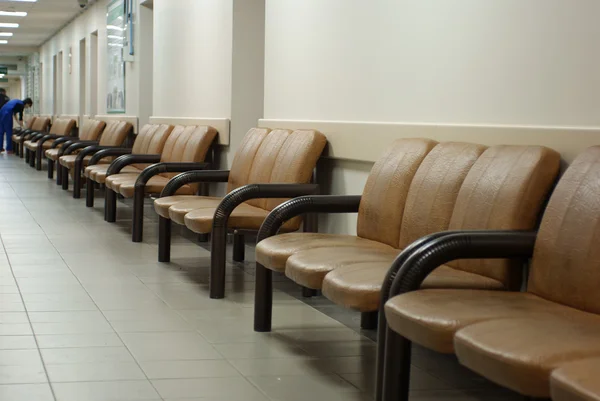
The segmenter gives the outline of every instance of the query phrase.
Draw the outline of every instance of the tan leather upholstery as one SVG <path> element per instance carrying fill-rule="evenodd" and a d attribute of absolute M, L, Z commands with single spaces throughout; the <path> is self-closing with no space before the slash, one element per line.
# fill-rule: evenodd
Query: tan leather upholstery
<path fill-rule="evenodd" d="M 560 165 L 560 155 L 553 150 L 539 146 L 494 146 L 485 151 L 474 165 L 461 188 L 448 230 L 482 229 L 531 230 L 536 227 L 540 212 L 556 179 Z M 494 260 L 485 260 L 462 260 L 449 263 L 450 266 L 460 270 L 483 275 L 504 283 L 506 288 L 519 289 L 522 275 L 518 261 Z"/>
<path fill-rule="evenodd" d="M 370 173 L 366 183 L 361 201 L 358 218 L 357 233 L 359 237 L 381 242 L 393 247 L 398 247 L 400 235 L 400 225 L 410 185 L 417 170 L 423 160 L 437 143 L 427 139 L 402 139 L 394 142 L 376 163 Z"/>
<path fill-rule="evenodd" d="M 326 137 L 317 131 L 309 130 L 297 130 L 290 133 L 288 130 L 273 130 L 264 137 L 256 152 L 249 170 L 247 183 L 309 183 L 316 163 L 326 144 Z M 229 217 L 228 222 L 229 227 L 252 230 L 258 230 L 269 212 L 287 199 L 255 199 L 238 206 Z M 189 229 L 198 233 L 209 233 L 212 229 L 212 223 L 216 207 L 195 210 L 185 215 L 184 222 Z M 296 217 L 285 223 L 282 229 L 286 231 L 295 231 L 300 227 L 301 217 Z M 252 151 L 256 147 L 247 145 Z M 236 166 L 234 170 L 239 171 L 240 166 Z M 246 156 L 239 160 L 248 160 Z M 241 183 L 239 178 L 234 182 Z M 253 140 L 246 143 L 254 144 Z"/>
<path fill-rule="evenodd" d="M 106 122 L 90 119 L 86 120 L 79 130 L 79 135 L 78 140 L 89 141 L 97 140 L 106 126 Z M 58 160 L 59 148 L 53 148 L 45 151 L 45 156 L 49 159 L 54 161 Z"/>
<path fill-rule="evenodd" d="M 322 247 L 327 248 L 333 248 L 344 247 L 344 249 L 360 248 L 364 246 L 369 249 L 377 244 L 384 248 L 394 249 L 393 248 L 377 242 L 350 235 L 342 235 L 319 233 L 288 233 L 270 237 L 257 244 L 256 249 L 256 261 L 262 265 L 272 270 L 284 271 L 288 258 L 293 254 L 300 251 L 318 248 Z"/>
<path fill-rule="evenodd" d="M 136 137 L 131 153 L 134 154 L 153 154 L 157 155 L 161 153 L 169 136 L 174 130 L 177 131 L 185 129 L 182 126 L 174 127 L 170 125 L 157 125 L 145 124 Z M 109 167 L 108 163 L 86 167 L 84 174 L 87 177 L 98 183 L 105 183 L 107 171 Z M 121 170 L 119 174 L 138 174 L 149 164 L 141 164 L 137 163 L 126 167 Z"/>
<path fill-rule="evenodd" d="M 568 363 L 553 371 L 551 375 L 551 396 L 554 401 L 600 401 L 600 370 L 600 358 L 593 358 L 574 362 Z"/>
<path fill-rule="evenodd" d="M 529 276 L 527 293 L 447 290 L 422 290 L 395 297 L 386 304 L 386 316 L 391 328 L 414 341 L 444 352 L 455 351 L 461 363 L 495 382 L 527 395 L 537 397 L 549 397 L 549 378 L 551 371 L 566 362 L 600 354 L 600 318 L 597 307 L 597 289 L 600 282 L 600 263 L 596 241 L 600 233 L 600 187 L 597 182 L 600 165 L 600 147 L 594 147 L 585 151 L 571 164 L 558 184 L 545 211 L 536 243 Z"/>
<path fill-rule="evenodd" d="M 349 262 L 339 266 L 325 276 L 322 283 L 322 294 L 338 305 L 364 312 L 377 311 L 380 305 L 382 284 L 391 265 L 395 258 L 390 257 L 386 260 L 361 262 Z M 491 278 L 462 271 L 443 265 L 434 270 L 426 279 L 421 286 L 422 289 L 448 288 L 461 289 L 505 290 L 503 284 Z"/>
<path fill-rule="evenodd" d="M 286 276 L 302 286 L 315 289 L 321 289 L 323 280 L 327 274 L 335 269 L 345 266 L 353 265 L 357 263 L 366 262 L 378 263 L 382 261 L 389 266 L 398 253 L 398 250 L 382 243 L 374 241 L 365 240 L 360 247 L 352 248 L 345 246 L 315 248 L 296 252 L 287 259 L 285 271 Z"/>
<path fill-rule="evenodd" d="M 238 229 L 257 230 L 270 212 L 261 208 L 243 203 L 236 208 L 230 216 L 228 222 L 229 226 Z M 216 207 L 201 208 L 193 210 L 184 215 L 184 223 L 189 229 L 197 233 L 210 233 L 212 229 L 213 218 L 216 210 Z M 297 220 L 290 220 L 284 224 L 281 228 L 283 232 L 290 231 L 294 231 L 298 229 Z"/>
<path fill-rule="evenodd" d="M 157 198 L 154 202 L 154 207 L 157 214 L 162 217 L 169 218 L 169 208 L 172 206 L 181 202 L 186 202 L 190 200 L 194 200 L 198 198 L 205 198 L 191 195 L 176 195 L 167 197 Z M 218 199 L 217 197 L 213 199 Z"/>
<path fill-rule="evenodd" d="M 60 118 L 55 120 L 50 129 L 49 134 L 62 136 L 66 136 L 70 135 L 75 126 L 76 120 Z M 33 142 L 29 141 L 25 141 L 24 146 L 28 149 L 35 152 L 38 148 L 40 143 L 39 141 Z M 45 141 L 42 145 L 43 149 L 50 149 L 55 139 Z"/>
<path fill-rule="evenodd" d="M 248 131 L 238 149 L 231 166 L 227 189 L 228 193 L 237 188 L 245 185 L 249 182 L 248 177 L 257 152 L 263 141 L 270 131 L 268 128 L 253 128 Z"/>
<path fill-rule="evenodd" d="M 547 299 L 600 315 L 600 299 L 597 292 L 600 287 L 600 248 L 598 240 L 600 236 L 600 187 L 597 182 L 600 175 L 600 145 L 587 150 L 576 158 L 561 179 L 546 209 L 536 243 L 536 247 L 530 273 L 529 291 Z"/>
<path fill-rule="evenodd" d="M 431 189 L 423 188 L 424 184 L 420 178 L 422 169 L 429 173 L 433 169 L 426 163 L 439 145 L 428 156 L 419 169 L 409 192 L 409 197 L 416 193 L 415 202 L 406 208 L 402 228 L 414 223 L 418 227 L 413 231 L 406 229 L 405 245 L 429 233 L 453 229 L 530 229 L 535 226 L 539 209 L 546 197 L 558 172 L 559 162 L 558 154 L 548 149 L 539 147 L 498 146 L 490 148 L 479 157 L 467 174 L 463 173 L 454 177 L 452 173 L 444 174 L 445 186 L 434 188 L 437 174 L 429 174 Z M 360 269 L 373 270 L 361 272 L 353 261 L 336 265 L 336 271 L 325 277 L 322 288 L 323 294 L 336 303 L 363 311 L 375 311 L 379 305 L 380 289 L 393 258 L 387 263 L 373 259 L 371 265 L 366 262 L 370 259 L 366 255 L 356 261 L 361 263 Z M 467 288 L 493 290 L 514 289 L 519 287 L 522 269 L 514 262 L 491 260 L 479 261 L 452 262 L 431 274 L 424 283 L 423 288 Z M 462 184 L 454 196 L 448 196 L 457 182 Z M 441 195 L 442 201 L 432 208 L 432 200 Z M 520 211 L 524 203 L 528 209 L 524 216 Z M 432 166 L 443 167 L 444 163 L 431 163 Z M 334 250 L 322 249 L 324 256 L 328 251 L 333 254 Z M 294 269 L 290 259 L 288 268 Z M 431 231 L 424 229 L 429 223 Z"/>
<path fill-rule="evenodd" d="M 215 128 L 204 126 L 177 126 L 169 133 L 160 152 L 158 143 L 151 144 L 158 141 L 152 141 L 148 152 L 156 148 L 157 153 L 161 153 L 161 162 L 202 162 L 217 134 Z M 136 182 L 138 177 L 142 170 L 138 168 L 138 172 L 119 174 L 109 176 L 105 181 L 106 186 L 112 190 L 119 193 L 125 197 L 129 198 L 134 196 Z M 166 173 L 152 177 L 145 186 L 146 193 L 160 193 L 164 188 L 174 174 L 170 173 Z M 176 193 L 180 195 L 193 195 L 197 190 L 197 184 L 182 186 Z"/>
<path fill-rule="evenodd" d="M 130 123 L 121 121 L 112 121 L 108 122 L 100 138 L 99 145 L 102 146 L 121 146 L 125 141 L 130 132 L 132 131 L 133 127 Z M 61 156 L 58 162 L 63 166 L 69 168 L 69 171 L 73 169 L 77 155 L 72 153 L 71 155 Z M 86 167 L 91 157 L 85 157 L 83 165 Z"/>
<path fill-rule="evenodd" d="M 544 314 L 536 312 L 526 317 L 492 320 L 471 325 L 458 331 L 455 336 L 454 347 L 460 363 L 494 382 L 523 394 L 535 397 L 550 397 L 550 375 L 552 371 L 566 363 L 586 358 L 600 356 L 600 316 L 594 315 L 547 301 L 549 305 L 554 305 L 554 310 Z"/>
<path fill-rule="evenodd" d="M 33 122 L 31 127 L 31 131 L 32 130 L 36 132 L 46 132 L 51 122 L 50 118 L 46 117 L 37 117 Z"/>
<path fill-rule="evenodd" d="M 388 251 L 384 263 L 387 261 L 389 266 L 399 252 L 398 248 L 402 248 L 425 235 L 447 229 L 459 190 L 470 169 L 485 149 L 482 145 L 449 142 L 436 145 L 427 155 L 419 165 L 408 187 L 407 199 L 403 214 L 398 215 L 399 221 L 387 221 L 388 227 L 398 227 L 399 238 L 394 251 Z M 355 264 L 369 261 L 381 263 L 381 258 L 366 248 L 354 251 L 331 248 L 308 249 L 295 254 L 287 261 L 286 275 L 302 285 L 312 288 L 320 289 L 325 275 L 336 268 L 349 267 Z M 405 187 L 403 179 L 398 185 Z M 379 173 L 379 169 L 374 168 L 374 174 Z M 344 253 L 353 257 L 343 257 Z M 315 277 L 310 277 L 312 269 Z M 392 234 L 396 235 L 395 228 Z"/>

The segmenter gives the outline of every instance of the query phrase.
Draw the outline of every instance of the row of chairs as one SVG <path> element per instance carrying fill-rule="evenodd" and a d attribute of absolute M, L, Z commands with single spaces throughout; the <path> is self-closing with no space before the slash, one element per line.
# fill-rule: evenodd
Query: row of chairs
<path fill-rule="evenodd" d="M 86 179 L 88 205 L 93 204 L 94 188 L 105 185 L 105 220 L 115 221 L 117 194 L 134 199 L 133 241 L 141 241 L 144 197 L 148 192 L 162 195 L 153 202 L 159 217 L 159 261 L 169 262 L 171 225 L 175 222 L 195 232 L 212 235 L 210 297 L 224 297 L 225 245 L 228 231 L 234 235 L 234 260 L 243 260 L 244 233 L 258 232 L 256 252 L 255 331 L 271 330 L 272 271 L 281 272 L 306 289 L 307 297 L 317 289 L 336 304 L 362 312 L 362 328 L 378 328 L 377 400 L 408 400 L 411 342 L 445 353 L 455 353 L 461 363 L 495 382 L 531 397 L 564 400 L 598 400 L 600 390 L 590 374 L 599 371 L 600 304 L 593 291 L 600 283 L 600 252 L 594 242 L 599 237 L 600 147 L 589 148 L 575 160 L 557 184 L 561 155 L 542 146 L 494 146 L 404 138 L 393 143 L 373 168 L 361 196 L 318 195 L 319 186 L 312 179 L 314 167 L 326 144 L 325 136 L 315 131 L 252 129 L 242 141 L 229 171 L 211 170 L 205 158 L 217 132 L 208 127 L 148 126 L 140 131 L 132 149 L 112 147 L 82 151 L 71 175 Z M 317 233 L 311 216 L 317 213 L 358 213 L 357 236 Z M 227 193 L 223 198 L 208 196 L 201 183 L 228 182 Z"/>

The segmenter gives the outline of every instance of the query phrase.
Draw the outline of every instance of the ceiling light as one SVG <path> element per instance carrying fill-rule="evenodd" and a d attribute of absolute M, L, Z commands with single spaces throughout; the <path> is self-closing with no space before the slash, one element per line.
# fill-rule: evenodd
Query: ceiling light
<path fill-rule="evenodd" d="M 0 2 L 26 2 L 30 3 L 37 2 L 37 0 L 0 0 Z"/>
<path fill-rule="evenodd" d="M 0 23 L 0 28 L 18 28 L 19 26 L 19 24 L 17 23 Z"/>
<path fill-rule="evenodd" d="M 13 35 L 13 33 L 11 32 L 0 32 L 0 37 L 12 37 Z"/>
<path fill-rule="evenodd" d="M 6 40 L 0 40 L 0 44 L 6 44 L 9 42 Z"/>
<path fill-rule="evenodd" d="M 0 11 L 0 16 L 8 16 L 19 17 L 23 17 L 27 16 L 27 12 L 9 11 Z"/>

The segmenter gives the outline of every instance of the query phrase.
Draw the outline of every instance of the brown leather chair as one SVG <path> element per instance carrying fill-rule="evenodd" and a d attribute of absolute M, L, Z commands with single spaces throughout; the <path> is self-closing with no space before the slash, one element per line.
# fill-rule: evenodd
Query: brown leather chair
<path fill-rule="evenodd" d="M 93 207 L 94 201 L 94 189 L 97 184 L 105 184 L 107 174 L 110 164 L 107 160 L 112 161 L 111 157 L 121 156 L 130 154 L 147 157 L 156 162 L 155 158 L 159 160 L 165 144 L 174 127 L 170 125 L 146 124 L 139 132 L 131 149 L 121 148 L 109 149 L 103 150 L 95 154 L 89 162 L 84 172 L 86 179 L 86 207 Z M 150 164 L 147 163 L 143 164 L 137 164 L 123 167 L 119 173 L 138 173 Z"/>
<path fill-rule="evenodd" d="M 67 139 L 64 137 L 70 137 L 76 125 L 76 121 L 72 119 L 58 118 L 54 122 L 50 128 L 49 133 L 42 136 L 36 136 L 24 142 L 24 146 L 26 154 L 26 159 L 28 158 L 31 167 L 35 167 L 39 172 L 42 168 L 42 154 L 51 148 L 53 143 L 58 139 Z M 27 154 L 29 152 L 29 157 Z"/>
<path fill-rule="evenodd" d="M 34 123 L 37 117 L 35 116 L 31 116 L 26 118 L 25 119 L 25 123 L 23 128 L 19 127 L 14 127 L 13 132 L 11 137 L 13 148 L 15 155 L 19 156 L 19 147 L 18 145 L 20 141 L 20 136 L 25 134 L 27 132 L 31 132 Z"/>
<path fill-rule="evenodd" d="M 47 133 L 51 122 L 51 119 L 48 117 L 36 117 L 31 126 L 31 129 L 26 129 L 18 133 L 18 138 L 14 138 L 18 140 L 16 140 L 18 151 L 20 158 L 23 158 L 25 154 L 24 147 L 24 142 L 29 139 L 35 136 L 42 136 Z M 29 163 L 29 159 L 26 159 L 26 162 Z"/>
<path fill-rule="evenodd" d="M 192 231 L 202 234 L 212 233 L 211 254 L 210 297 L 221 299 L 224 295 L 225 271 L 225 248 L 228 229 L 234 231 L 234 260 L 243 260 L 243 232 L 247 230 L 257 231 L 271 210 L 287 198 L 316 192 L 318 186 L 309 184 L 316 164 L 326 144 L 325 136 L 314 130 L 272 130 L 254 128 L 247 133 L 232 163 L 231 171 L 215 172 L 194 172 L 186 173 L 174 178 L 173 182 L 154 203 L 155 209 L 159 215 L 159 261 L 165 262 L 170 260 L 170 221 L 185 225 Z M 223 198 L 205 197 L 173 196 L 180 186 L 195 181 L 228 181 L 227 195 Z M 289 221 L 282 229 L 295 232 L 300 226 L 301 221 L 298 217 Z"/>
<path fill-rule="evenodd" d="M 64 155 L 59 157 L 59 163 L 62 170 L 62 188 L 68 191 L 69 179 L 69 173 L 73 176 L 74 185 L 73 198 L 80 198 L 81 182 L 81 177 L 84 168 L 89 162 L 94 154 L 102 150 L 122 147 L 127 138 L 133 132 L 133 127 L 131 123 L 122 121 L 111 121 L 107 123 L 99 141 L 89 141 L 73 143 L 65 149 Z"/>
<path fill-rule="evenodd" d="M 79 129 L 78 137 L 59 138 L 52 142 L 50 149 L 45 150 L 45 156 L 48 161 L 48 178 L 52 179 L 53 177 L 54 165 L 63 154 L 68 147 L 74 143 L 80 143 L 90 141 L 94 142 L 97 141 L 106 126 L 105 122 L 92 119 L 87 119 Z M 57 178 L 57 185 L 62 185 L 62 177 Z M 62 169 L 58 169 L 57 173 L 63 170 Z"/>
<path fill-rule="evenodd" d="M 600 401 L 600 364 L 600 358 L 593 358 L 568 363 L 553 371 L 551 375 L 551 398 L 555 401 Z"/>
<path fill-rule="evenodd" d="M 591 147 L 577 157 L 560 180 L 545 210 L 538 233 L 527 231 L 487 231 L 446 234 L 417 248 L 402 264 L 389 293 L 391 299 L 384 305 L 389 327 L 386 343 L 385 387 L 392 386 L 385 400 L 406 397 L 411 341 L 442 352 L 455 352 L 462 364 L 495 382 L 531 397 L 550 397 L 549 381 L 552 370 L 567 362 L 600 355 L 600 304 L 596 295 L 600 280 L 600 249 L 596 245 L 600 232 L 600 187 L 597 180 L 600 175 L 600 147 Z M 460 259 L 525 258 L 532 256 L 526 292 L 447 289 L 429 289 L 417 290 L 427 275 L 441 264 Z M 393 383 L 404 383 L 403 387 L 395 390 Z"/>
<path fill-rule="evenodd" d="M 105 215 L 108 222 L 116 222 L 116 193 L 120 194 L 126 198 L 134 198 L 132 237 L 133 242 L 141 242 L 143 235 L 143 202 L 146 194 L 160 194 L 174 174 L 174 173 L 208 168 L 209 163 L 204 163 L 218 132 L 213 127 L 203 126 L 177 126 L 168 137 L 160 155 L 146 157 L 135 155 L 127 155 L 114 162 L 107 172 L 105 182 L 106 190 Z M 191 195 L 197 192 L 198 184 L 180 186 L 177 193 Z M 121 169 L 127 166 L 133 167 L 133 171 L 121 173 Z M 145 168 L 138 163 L 158 163 Z"/>
<path fill-rule="evenodd" d="M 362 328 L 376 327 L 382 284 L 391 264 L 401 251 L 419 238 L 437 231 L 492 228 L 501 229 L 533 228 L 537 220 L 537 214 L 558 173 L 560 155 L 544 147 L 497 146 L 487 149 L 480 145 L 448 142 L 435 145 L 424 139 L 397 140 L 374 167 L 369 177 L 362 197 L 301 198 L 277 210 L 270 225 L 261 229 L 256 250 L 257 270 L 257 289 L 271 288 L 264 278 L 263 270 L 285 271 L 287 276 L 304 287 L 322 290 L 324 295 L 338 304 L 362 312 Z M 505 262 L 484 264 L 472 261 L 441 266 L 423 285 L 430 288 L 475 288 L 501 290 L 519 288 L 521 275 Z M 276 233 L 279 222 L 294 215 L 294 208 L 304 212 L 307 206 L 318 211 L 359 212 L 357 236 L 344 235 L 295 233 L 266 237 Z M 271 294 L 256 290 L 255 331 L 269 331 L 271 327 Z M 530 206 L 526 214 L 520 212 L 524 196 Z"/>

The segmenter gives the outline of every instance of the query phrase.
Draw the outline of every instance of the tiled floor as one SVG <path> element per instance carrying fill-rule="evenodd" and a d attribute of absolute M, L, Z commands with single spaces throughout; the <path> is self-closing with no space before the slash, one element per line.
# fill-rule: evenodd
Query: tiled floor
<path fill-rule="evenodd" d="M 145 224 L 145 243 L 130 243 L 129 224 L 130 207 L 119 204 L 119 222 L 111 225 L 103 221 L 103 202 L 99 199 L 95 208 L 87 210 L 84 200 L 75 200 L 46 177 L 46 172 L 36 172 L 15 156 L 1 155 L 0 160 L 0 365 L 0 401 L 107 401 L 111 400 L 228 401 L 304 401 L 367 400 L 371 398 L 375 346 L 372 333 L 360 333 L 357 314 L 335 307 L 319 296 L 307 301 L 300 297 L 296 288 L 282 278 L 276 286 L 273 333 L 255 333 L 252 329 L 253 300 L 252 247 L 247 248 L 247 263 L 229 267 L 226 300 L 210 300 L 207 294 L 209 252 L 185 237 L 175 235 L 172 264 L 157 264 L 156 223 L 149 207 Z M 514 400 L 515 395 L 494 386 L 462 368 L 451 358 L 415 349 L 412 400 Z"/>

